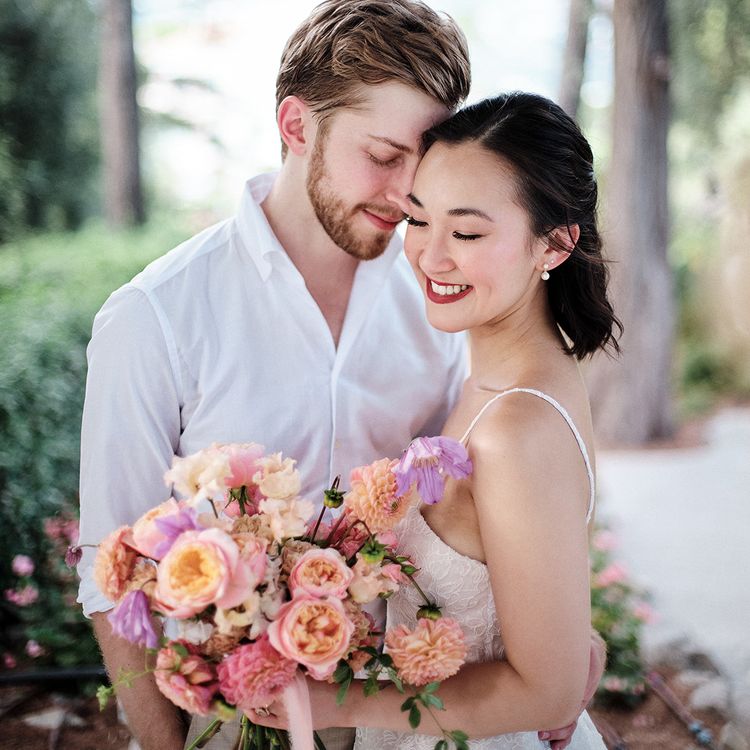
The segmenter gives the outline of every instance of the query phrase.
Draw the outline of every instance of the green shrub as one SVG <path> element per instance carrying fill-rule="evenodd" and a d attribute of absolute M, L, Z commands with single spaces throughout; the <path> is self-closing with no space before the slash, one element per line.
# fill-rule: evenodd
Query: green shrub
<path fill-rule="evenodd" d="M 7 652 L 18 653 L 27 639 L 35 640 L 47 650 L 47 661 L 57 664 L 69 663 L 76 654 L 91 655 L 90 644 L 73 643 L 73 656 L 60 645 L 78 639 L 79 619 L 63 601 L 71 584 L 54 563 L 38 562 L 60 554 L 44 531 L 45 519 L 59 519 L 76 512 L 77 500 L 80 425 L 86 370 L 85 352 L 93 317 L 110 292 L 136 274 L 146 263 L 178 243 L 185 235 L 171 218 L 130 232 L 114 233 L 96 224 L 76 233 L 40 235 L 4 246 L 0 251 L 0 347 L 3 357 L 0 372 L 0 591 L 12 590 L 20 584 L 10 568 L 15 554 L 26 554 L 38 563 L 40 599 L 33 606 L 18 608 L 4 597 L 0 603 L 0 644 Z"/>

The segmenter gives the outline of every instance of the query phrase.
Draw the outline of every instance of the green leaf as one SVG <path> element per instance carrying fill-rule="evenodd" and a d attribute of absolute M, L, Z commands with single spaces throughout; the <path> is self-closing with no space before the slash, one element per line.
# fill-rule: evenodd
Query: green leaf
<path fill-rule="evenodd" d="M 348 677 L 352 676 L 353 674 L 351 667 L 343 660 L 339 662 L 339 663 L 336 669 L 333 674 L 333 679 L 335 683 L 341 683 Z"/>
<path fill-rule="evenodd" d="M 467 745 L 468 736 L 466 733 L 460 730 L 455 730 L 448 733 L 448 737 L 449 736 L 456 746 L 457 750 L 468 750 L 468 743 Z"/>
<path fill-rule="evenodd" d="M 377 679 L 371 677 L 366 680 L 363 687 L 364 695 L 367 697 L 374 695 L 378 693 L 380 688 L 379 687 Z"/>
<path fill-rule="evenodd" d="M 170 645 L 173 651 L 174 650 L 177 654 L 183 658 L 187 658 L 189 656 L 189 652 L 185 646 L 177 641 L 172 641 Z"/>
<path fill-rule="evenodd" d="M 402 703 L 400 711 L 405 711 L 409 710 L 414 706 L 415 702 L 416 699 L 414 697 L 410 697 Z"/>
<path fill-rule="evenodd" d="M 433 750 L 448 750 L 448 744 L 446 740 L 442 739 L 436 743 Z"/>
<path fill-rule="evenodd" d="M 346 679 L 340 686 L 336 696 L 336 704 L 340 706 L 344 701 L 349 688 L 351 684 L 351 679 Z"/>
<path fill-rule="evenodd" d="M 379 656 L 380 663 L 385 667 L 389 668 L 393 666 L 393 658 L 389 655 L 384 653 Z"/>
<path fill-rule="evenodd" d="M 96 695 L 98 700 L 100 711 L 104 710 L 108 704 L 109 700 L 114 694 L 114 688 L 101 685 L 97 688 Z"/>
<path fill-rule="evenodd" d="M 440 686 L 440 681 L 435 681 L 437 682 L 432 682 L 428 684 L 423 688 L 422 692 L 429 693 L 435 693 Z"/>
<path fill-rule="evenodd" d="M 440 710 L 444 710 L 444 704 L 441 698 L 435 695 L 431 694 L 423 694 L 422 701 L 425 706 L 431 706 L 436 708 Z"/>
<path fill-rule="evenodd" d="M 421 713 L 419 709 L 416 705 L 412 705 L 412 706 L 409 712 L 409 723 L 412 729 L 416 729 L 420 725 L 421 719 Z"/>

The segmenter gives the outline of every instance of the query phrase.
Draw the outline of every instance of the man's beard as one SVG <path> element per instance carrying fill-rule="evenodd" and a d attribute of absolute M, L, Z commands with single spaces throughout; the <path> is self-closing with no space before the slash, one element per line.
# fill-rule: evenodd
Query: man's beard
<path fill-rule="evenodd" d="M 324 151 L 326 132 L 319 132 L 311 158 L 306 184 L 308 195 L 319 222 L 333 242 L 349 255 L 359 260 L 369 260 L 380 256 L 388 246 L 392 233 L 380 232 L 368 237 L 357 236 L 352 227 L 355 216 L 363 209 L 369 209 L 379 215 L 389 215 L 393 210 L 366 203 L 358 204 L 349 210 L 342 199 L 335 195 L 326 184 L 328 176 L 326 170 Z"/>

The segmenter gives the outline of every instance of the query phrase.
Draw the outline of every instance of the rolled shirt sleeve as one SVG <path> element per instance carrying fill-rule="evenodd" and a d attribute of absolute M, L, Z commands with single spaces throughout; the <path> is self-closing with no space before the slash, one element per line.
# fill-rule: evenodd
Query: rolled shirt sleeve
<path fill-rule="evenodd" d="M 168 498 L 171 492 L 162 479 L 177 450 L 180 433 L 180 381 L 179 358 L 169 326 L 157 303 L 143 290 L 129 284 L 112 294 L 95 318 L 91 340 L 87 350 L 88 368 L 81 438 L 80 506 L 80 544 L 97 544 L 114 529 L 133 522 L 147 510 Z M 101 594 L 92 578 L 95 549 L 84 547 L 84 554 L 77 569 L 81 580 L 78 599 L 86 616 L 97 611 L 105 611 L 114 605 Z"/>

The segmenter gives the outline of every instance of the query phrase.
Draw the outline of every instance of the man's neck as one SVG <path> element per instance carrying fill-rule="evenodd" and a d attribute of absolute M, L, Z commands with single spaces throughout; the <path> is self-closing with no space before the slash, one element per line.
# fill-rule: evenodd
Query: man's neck
<path fill-rule="evenodd" d="M 261 206 L 276 237 L 302 276 L 310 293 L 320 309 L 328 325 L 335 343 L 338 343 L 356 271 L 359 261 L 346 253 L 333 242 L 320 224 L 309 200 L 302 176 L 289 174 L 283 167 L 273 187 Z"/>

